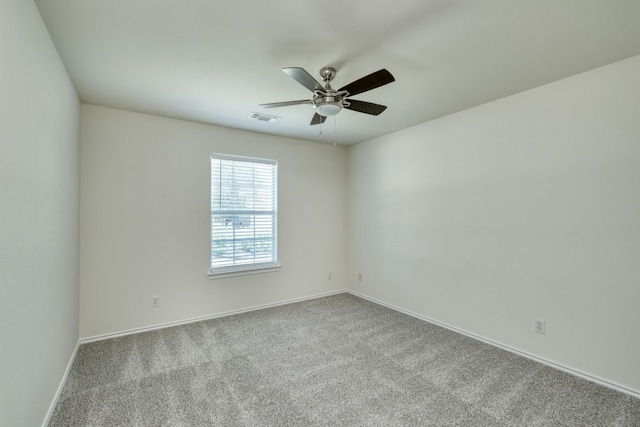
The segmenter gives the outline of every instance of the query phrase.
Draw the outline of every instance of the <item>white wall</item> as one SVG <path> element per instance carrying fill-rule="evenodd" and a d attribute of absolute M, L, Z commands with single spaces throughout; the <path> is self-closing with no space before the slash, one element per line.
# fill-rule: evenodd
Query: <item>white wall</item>
<path fill-rule="evenodd" d="M 349 237 L 350 287 L 365 295 L 635 391 L 640 393 L 640 309 L 640 77 L 640 57 L 636 57 L 354 146 L 348 150 Z M 546 335 L 533 332 L 534 317 L 546 320 Z M 357 282 L 357 272 L 363 273 L 363 282 Z"/>
<path fill-rule="evenodd" d="M 88 105 L 81 105 L 81 187 L 80 328 L 82 337 L 91 337 L 170 322 L 174 322 L 329 292 L 345 288 L 345 212 L 346 148 L 259 134 Z M 210 152 L 217 152 L 278 160 L 279 188 L 279 259 L 282 269 L 276 272 L 208 280 L 210 249 Z M 160 307 L 151 308 L 151 297 L 159 295 Z M 327 280 L 329 271 L 333 271 L 333 280 Z"/>
<path fill-rule="evenodd" d="M 79 103 L 73 87 L 33 2 L 21 0 L 0 1 L 0 426 L 35 426 L 43 423 L 78 341 L 78 117 Z"/>

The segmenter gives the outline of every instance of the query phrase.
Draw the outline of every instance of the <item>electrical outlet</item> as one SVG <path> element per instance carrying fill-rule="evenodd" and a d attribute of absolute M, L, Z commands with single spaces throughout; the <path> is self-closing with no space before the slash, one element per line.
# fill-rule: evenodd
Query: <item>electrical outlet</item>
<path fill-rule="evenodd" d="M 542 334 L 545 334 L 545 328 L 546 330 L 545 321 L 540 319 L 539 319 L 535 319 L 535 332 Z"/>
<path fill-rule="evenodd" d="M 157 296 L 153 296 L 152 299 L 151 307 L 159 307 L 159 297 Z"/>
<path fill-rule="evenodd" d="M 358 276 L 358 281 L 362 282 L 362 273 L 359 273 Z"/>
<path fill-rule="evenodd" d="M 328 280 L 332 280 L 332 272 L 329 272 L 328 275 Z"/>

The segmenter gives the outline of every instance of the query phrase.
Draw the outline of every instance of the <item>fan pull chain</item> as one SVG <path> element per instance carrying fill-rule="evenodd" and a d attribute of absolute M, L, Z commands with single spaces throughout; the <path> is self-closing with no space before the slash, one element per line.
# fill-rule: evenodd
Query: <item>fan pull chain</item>
<path fill-rule="evenodd" d="M 336 126 L 337 120 L 337 116 L 334 116 L 334 140 L 333 144 L 335 148 L 337 145 L 337 124 Z"/>

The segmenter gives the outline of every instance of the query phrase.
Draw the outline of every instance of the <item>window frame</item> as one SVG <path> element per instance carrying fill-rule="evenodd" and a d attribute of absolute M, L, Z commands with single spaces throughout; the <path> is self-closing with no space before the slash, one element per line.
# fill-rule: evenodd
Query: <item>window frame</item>
<path fill-rule="evenodd" d="M 217 153 L 210 153 L 210 191 L 211 195 L 210 204 L 210 258 L 209 279 L 213 279 L 241 275 L 263 273 L 267 272 L 278 271 L 281 267 L 278 262 L 278 162 L 275 160 L 242 156 Z M 214 216 L 229 215 L 236 216 L 249 215 L 254 217 L 255 222 L 255 214 L 264 215 L 272 215 L 272 249 L 271 253 L 272 261 L 264 262 L 235 264 L 226 266 L 216 267 L 213 266 L 214 255 L 213 251 L 214 243 Z M 239 162 L 259 164 L 265 164 L 273 166 L 272 172 L 273 186 L 273 210 L 267 211 L 263 210 L 221 209 L 213 209 L 214 202 L 213 199 L 214 192 L 213 181 L 213 173 L 214 161 L 223 161 Z"/>

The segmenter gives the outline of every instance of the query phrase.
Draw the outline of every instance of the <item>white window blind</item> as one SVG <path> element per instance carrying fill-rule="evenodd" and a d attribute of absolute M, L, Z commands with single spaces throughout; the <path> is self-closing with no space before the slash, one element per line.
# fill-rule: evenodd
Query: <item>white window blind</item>
<path fill-rule="evenodd" d="M 216 154 L 211 154 L 211 274 L 223 273 L 273 267 L 277 265 L 277 161 Z"/>

